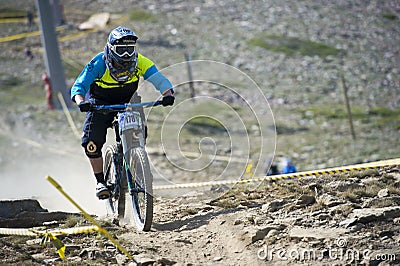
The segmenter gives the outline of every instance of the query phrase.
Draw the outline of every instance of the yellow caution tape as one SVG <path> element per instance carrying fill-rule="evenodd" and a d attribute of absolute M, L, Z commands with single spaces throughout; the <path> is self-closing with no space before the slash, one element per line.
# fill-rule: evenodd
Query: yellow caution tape
<path fill-rule="evenodd" d="M 66 116 L 68 122 L 72 131 L 77 138 L 80 139 L 80 135 L 70 113 L 64 98 L 61 92 L 58 92 L 58 95 L 57 95 L 61 105 L 64 113 Z"/>
<path fill-rule="evenodd" d="M 132 257 L 127 250 L 123 247 L 110 235 L 108 231 L 101 227 L 99 223 L 95 220 L 68 195 L 62 188 L 52 177 L 48 176 L 46 176 L 46 178 L 56 189 L 60 191 L 60 193 L 64 195 L 75 207 L 77 207 L 88 220 L 97 227 L 97 231 L 98 231 L 108 238 L 114 245 L 130 259 L 132 259 Z"/>
<path fill-rule="evenodd" d="M 79 227 L 63 229 L 47 230 L 26 229 L 6 228 L 0 228 L 0 234 L 7 235 L 33 236 L 42 236 L 41 245 L 44 249 L 46 243 L 51 240 L 54 245 L 57 249 L 58 255 L 59 253 L 60 258 L 65 259 L 65 250 L 66 248 L 64 244 L 56 237 L 57 235 L 74 234 L 90 233 L 95 231 L 99 231 L 97 226 L 82 226 L 84 227 Z"/>
<path fill-rule="evenodd" d="M 59 255 L 61 259 L 65 260 L 65 251 L 66 247 L 65 246 L 58 238 L 51 234 L 48 234 L 50 239 L 51 239 L 54 245 L 57 249 Z"/>
<path fill-rule="evenodd" d="M 37 36 L 40 35 L 41 31 L 34 31 L 32 32 L 28 32 L 9 36 L 3 37 L 0 38 L 0 43 L 2 42 L 6 42 L 24 38 L 33 36 Z M 64 36 L 59 38 L 59 42 L 61 42 L 73 39 L 89 33 L 94 32 L 100 30 L 100 28 L 95 28 L 88 30 L 82 31 Z M 113 25 L 122 23 L 128 20 L 128 17 L 120 17 L 122 18 L 116 20 L 111 24 Z M 64 25 L 56 27 L 56 31 L 60 31 L 66 28 L 67 26 L 68 25 Z"/>
<path fill-rule="evenodd" d="M 0 228 L 0 234 L 5 235 L 12 235 L 29 236 L 37 236 L 37 234 L 31 231 L 33 230 L 29 229 L 24 229 L 6 228 Z"/>
<path fill-rule="evenodd" d="M 168 185 L 156 186 L 152 189 L 157 190 L 168 190 L 173 189 L 194 188 L 210 186 L 231 185 L 237 184 L 254 183 L 267 181 L 268 182 L 272 182 L 281 181 L 289 179 L 295 179 L 299 178 L 332 174 L 343 173 L 355 171 L 359 171 L 379 168 L 391 166 L 395 166 L 400 165 L 400 158 L 395 159 L 386 160 L 362 164 L 352 165 L 340 167 L 309 171 L 287 174 L 260 177 L 258 178 L 245 179 L 235 180 L 225 180 L 204 182 L 192 183 L 180 184 Z M 246 171 L 249 170 L 250 171 L 249 165 L 248 164 Z"/>
<path fill-rule="evenodd" d="M 245 171 L 248 176 L 253 177 L 254 175 L 253 170 L 252 172 L 253 167 L 252 162 L 249 162 L 246 167 Z"/>
<path fill-rule="evenodd" d="M 65 251 L 66 247 L 65 246 L 57 237 L 50 233 L 46 233 L 43 237 L 41 243 L 42 248 L 44 248 L 47 242 L 52 241 L 54 245 L 57 249 L 57 251 L 61 259 L 65 260 Z"/>
<path fill-rule="evenodd" d="M 25 22 L 28 20 L 25 18 L 2 18 L 1 20 L 0 18 L 0 23 L 16 23 Z"/>
<path fill-rule="evenodd" d="M 43 236 L 48 233 L 50 233 L 53 235 L 63 235 L 74 234 L 91 233 L 99 230 L 97 226 L 82 226 L 80 227 L 68 228 L 64 229 L 44 230 L 39 230 L 23 228 L 0 228 L 0 234 L 7 235 L 33 236 Z"/>
<path fill-rule="evenodd" d="M 24 38 L 33 36 L 37 36 L 40 35 L 41 31 L 32 31 L 34 32 L 30 32 L 22 33 L 14 35 L 3 37 L 0 38 L 0 43 L 2 42 L 6 42 L 15 40 Z M 57 28 L 56 26 L 56 31 L 60 31 L 66 28 L 66 26 L 58 26 Z"/>
<path fill-rule="evenodd" d="M 96 226 L 82 226 L 80 227 L 69 228 L 63 229 L 51 230 L 50 232 L 54 235 L 60 235 L 77 234 L 90 233 L 94 232 L 99 231 L 99 228 Z"/>

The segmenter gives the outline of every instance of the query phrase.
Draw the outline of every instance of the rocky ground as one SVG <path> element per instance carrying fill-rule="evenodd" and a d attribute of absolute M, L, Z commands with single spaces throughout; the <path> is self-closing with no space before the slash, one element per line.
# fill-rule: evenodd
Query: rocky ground
<path fill-rule="evenodd" d="M 44 265 L 61 265 L 65 263 L 99 265 L 191 265 L 301 265 L 398 265 L 400 261 L 399 247 L 400 243 L 400 168 L 392 167 L 379 170 L 372 170 L 267 184 L 261 184 L 257 188 L 235 187 L 216 200 L 199 201 L 199 195 L 182 196 L 178 199 L 159 198 L 155 205 L 155 220 L 150 232 L 138 232 L 129 225 L 121 227 L 112 223 L 106 218 L 97 219 L 119 242 L 133 257 L 135 261 L 130 261 L 105 237 L 97 233 L 61 236 L 58 238 L 66 245 L 66 260 L 61 262 L 52 243 L 47 243 L 44 248 L 40 248 L 40 238 L 29 237 L 1 236 L 0 241 L 0 252 L 3 264 Z M 39 223 L 48 222 L 45 229 L 90 225 L 84 218 L 78 215 L 47 212 L 36 203 L 25 201 L 6 204 L 2 201 L 2 217 L 0 221 L 3 227 L 31 226 L 37 229 L 43 228 Z M 8 217 L 4 217 L 8 206 L 18 207 L 21 211 L 9 210 Z M 30 223 L 27 217 L 35 217 Z"/>
<path fill-rule="evenodd" d="M 108 33 L 122 17 L 125 25 L 133 28 L 140 36 L 139 50 L 155 60 L 161 68 L 182 62 L 186 51 L 195 59 L 207 59 L 232 65 L 256 81 L 267 98 L 274 114 L 277 131 L 277 152 L 291 156 L 300 170 L 311 170 L 368 161 L 399 157 L 399 32 L 400 7 L 398 1 L 291 1 L 156 1 L 89 1 L 63 0 L 68 27 L 59 32 L 59 42 L 69 86 L 87 61 L 103 48 Z M 174 197 L 170 191 L 155 201 L 154 224 L 150 233 L 138 232 L 129 225 L 117 226 L 110 219 L 97 215 L 97 219 L 133 256 L 137 264 L 149 265 L 400 265 L 400 170 L 397 166 L 383 169 L 266 184 L 256 187 L 236 186 L 219 197 L 195 191 Z M 98 203 L 94 196 L 94 185 L 86 159 L 62 112 L 46 110 L 41 73 L 45 71 L 40 36 L 0 43 L 0 123 L 0 185 L 0 227 L 10 227 L 47 229 L 91 225 L 72 208 L 68 208 L 66 201 L 43 180 L 44 175 L 51 174 L 91 213 L 97 214 Z M 40 238 L 0 235 L 0 264 L 11 265 L 82 265 L 125 265 L 131 263 L 103 235 L 92 233 L 85 235 L 58 236 L 66 246 L 66 261 L 60 261 L 52 242 L 40 247 Z M 161 155 L 152 159 L 161 172 L 175 177 L 178 182 L 200 181 L 213 175 L 209 168 L 199 172 L 181 174 Z M 77 26 L 95 12 L 111 12 L 111 22 L 106 28 L 83 34 L 77 30 Z M 342 94 L 341 76 L 343 75 L 353 110 L 357 140 L 351 140 Z M 19 22 L 1 22 L 0 38 L 39 29 L 36 23 L 28 30 L 23 19 Z M 10 11 L 6 8 L 15 8 L 25 14 L 26 9 L 34 9 L 34 1 L 16 0 L 0 6 L 1 15 Z M 199 93 L 232 103 L 221 90 L 199 84 Z M 153 125 L 148 145 L 157 148 L 156 132 L 162 120 L 150 120 Z M 182 148 L 197 146 L 202 135 L 187 135 Z M 175 82 L 186 76 L 186 70 L 172 71 L 168 77 Z M 184 85 L 177 88 L 177 103 L 185 100 L 188 94 Z M 84 117 L 72 108 L 70 113 L 79 129 Z M 300 50 L 300 40 L 310 40 L 311 51 Z M 245 93 L 248 86 L 235 79 L 227 85 L 238 86 Z M 323 54 L 321 44 L 327 45 L 333 55 Z M 253 96 L 245 100 L 256 107 L 258 99 Z M 30 61 L 25 54 L 28 46 L 35 57 Z M 9 198 L 28 198 L 33 200 L 4 201 Z M 258 126 L 248 131 L 253 138 Z M 229 154 L 229 149 L 225 148 L 217 154 Z M 218 170 L 225 170 L 221 162 Z"/>

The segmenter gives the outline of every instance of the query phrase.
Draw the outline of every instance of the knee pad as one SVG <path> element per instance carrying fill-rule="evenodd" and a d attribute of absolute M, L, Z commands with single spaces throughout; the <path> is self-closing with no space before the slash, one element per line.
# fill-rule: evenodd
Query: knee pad
<path fill-rule="evenodd" d="M 98 146 L 95 142 L 91 141 L 84 143 L 82 145 L 84 148 L 85 152 L 87 156 L 87 157 L 92 158 L 98 158 L 102 156 L 101 147 Z"/>

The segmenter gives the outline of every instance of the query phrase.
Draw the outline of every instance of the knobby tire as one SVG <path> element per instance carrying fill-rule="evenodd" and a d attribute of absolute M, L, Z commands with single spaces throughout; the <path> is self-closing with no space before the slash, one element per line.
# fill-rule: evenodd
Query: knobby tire
<path fill-rule="evenodd" d="M 130 149 L 129 158 L 129 169 L 132 174 L 132 191 L 131 196 L 133 211 L 133 217 L 134 223 L 137 229 L 141 231 L 149 231 L 151 227 L 153 218 L 153 177 L 150 168 L 148 157 L 145 148 L 140 147 Z"/>
<path fill-rule="evenodd" d="M 114 158 L 117 154 L 117 145 L 109 145 L 106 149 L 104 159 L 104 167 L 105 180 L 107 185 L 110 190 L 110 197 L 106 201 L 107 213 L 117 217 L 123 220 L 125 212 L 126 188 L 127 187 L 126 178 L 124 172 L 122 168 L 122 163 L 118 165 L 115 165 L 115 158 Z M 117 182 L 118 177 L 121 181 Z"/>

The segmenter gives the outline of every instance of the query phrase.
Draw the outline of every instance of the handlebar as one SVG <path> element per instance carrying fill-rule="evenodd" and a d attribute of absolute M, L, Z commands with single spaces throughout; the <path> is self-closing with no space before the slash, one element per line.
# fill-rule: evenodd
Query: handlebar
<path fill-rule="evenodd" d="M 143 107 L 145 108 L 150 107 L 157 106 L 162 104 L 162 101 L 154 101 L 152 102 L 132 103 L 119 104 L 109 105 L 91 105 L 90 107 L 90 111 L 101 112 L 106 112 L 123 111 L 130 108 L 134 109 L 135 108 Z"/>

